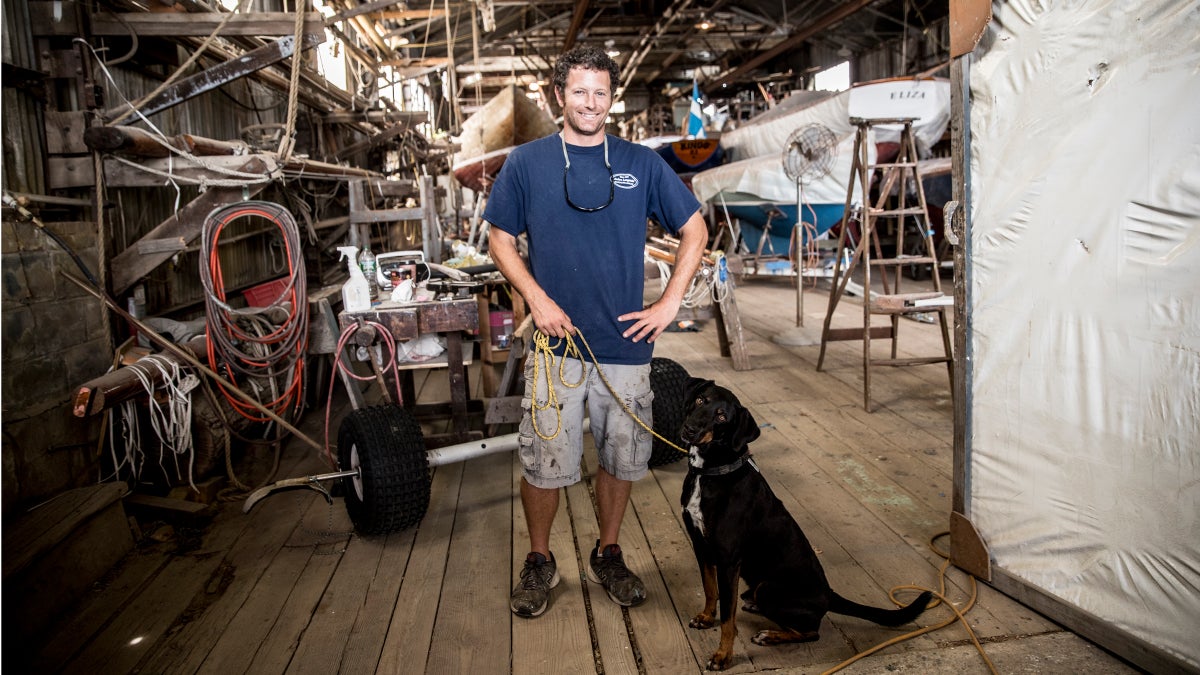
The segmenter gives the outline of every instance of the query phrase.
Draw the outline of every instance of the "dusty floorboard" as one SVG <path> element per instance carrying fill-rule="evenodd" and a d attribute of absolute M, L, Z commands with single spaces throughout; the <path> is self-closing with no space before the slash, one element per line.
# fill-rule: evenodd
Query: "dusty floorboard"
<path fill-rule="evenodd" d="M 236 502 L 223 504 L 211 525 L 190 542 L 179 539 L 142 546 L 31 651 L 29 672 L 146 673 L 700 673 L 719 640 L 717 630 L 693 631 L 686 624 L 703 603 L 698 571 L 679 517 L 679 495 L 686 467 L 681 461 L 660 467 L 635 485 L 621 538 L 626 560 L 646 580 L 651 600 L 632 611 L 616 607 L 582 572 L 598 531 L 590 485 L 595 455 L 585 455 L 585 481 L 564 490 L 551 538 L 562 580 L 544 617 L 520 620 L 509 613 L 506 600 L 526 551 L 527 533 L 518 493 L 520 470 L 514 456 L 505 453 L 435 469 L 429 511 L 418 527 L 378 538 L 355 536 L 339 498 L 332 507 L 312 491 L 276 494 L 245 516 Z M 656 354 L 676 360 L 695 375 L 714 379 L 738 393 L 764 430 L 753 450 L 763 473 L 817 548 L 831 582 L 847 597 L 883 607 L 891 588 L 908 584 L 937 588 L 941 559 L 928 542 L 947 527 L 951 492 L 952 403 L 946 367 L 877 368 L 872 377 L 873 413 L 862 410 L 862 343 L 832 343 L 822 373 L 815 370 L 818 347 L 782 347 L 769 338 L 794 325 L 795 294 L 785 279 L 749 280 L 736 292 L 753 370 L 738 372 L 720 355 L 712 322 L 700 332 L 664 334 Z M 999 593 L 982 585 L 967 619 L 1003 672 L 1129 672 L 1124 664 Z M 767 622 L 742 612 L 732 672 L 819 673 L 871 646 L 906 632 L 838 616 L 826 618 L 817 642 L 776 647 L 755 646 L 748 639 Z M 846 672 L 987 672 L 964 628 L 956 624 L 890 648 L 851 666 Z M 900 355 L 928 355 L 941 349 L 937 326 L 903 320 Z M 322 462 L 297 442 L 286 450 L 280 478 L 321 471 Z M 954 570 L 947 575 L 947 594 L 960 608 L 970 596 L 971 580 Z M 806 296 L 806 325 L 820 327 L 827 306 L 824 289 Z M 862 315 L 857 299 L 846 299 L 836 318 L 849 326 Z M 950 614 L 944 606 L 926 612 L 916 626 L 937 625 Z M 305 429 L 319 438 L 321 415 L 309 415 Z M 423 395 L 438 398 L 436 377 Z M 884 355 L 889 345 L 877 340 L 874 349 Z"/>

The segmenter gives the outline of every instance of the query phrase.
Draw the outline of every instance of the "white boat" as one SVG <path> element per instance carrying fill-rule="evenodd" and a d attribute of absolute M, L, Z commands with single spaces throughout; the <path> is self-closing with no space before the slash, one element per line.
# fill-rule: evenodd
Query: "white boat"
<path fill-rule="evenodd" d="M 814 123 L 828 127 L 838 140 L 831 173 L 803 185 L 803 220 L 813 224 L 819 236 L 843 218 L 853 158 L 855 128 L 850 118 L 916 118 L 913 126 L 919 154 L 928 151 L 944 134 L 950 118 L 949 80 L 901 78 L 862 83 L 833 96 L 804 95 L 798 103 L 787 105 L 789 99 L 738 128 L 723 134 L 720 141 L 732 163 L 697 173 L 692 178 L 692 187 L 698 198 L 740 220 L 742 237 L 750 251 L 771 250 L 778 254 L 787 254 L 793 229 L 797 223 L 798 185 L 783 172 L 782 155 L 792 131 Z M 875 125 L 868 149 L 868 162 L 885 161 L 897 150 L 901 125 Z M 863 203 L 861 189 L 857 187 L 851 203 Z M 770 248 L 758 246 L 765 232 Z"/>

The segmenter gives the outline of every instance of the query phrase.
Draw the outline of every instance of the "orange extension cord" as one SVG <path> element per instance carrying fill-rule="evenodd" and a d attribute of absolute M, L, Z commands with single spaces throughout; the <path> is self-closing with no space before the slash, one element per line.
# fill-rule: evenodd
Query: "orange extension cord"
<path fill-rule="evenodd" d="M 274 400 L 260 402 L 281 417 L 298 414 L 303 403 L 303 375 L 308 336 L 308 312 L 305 269 L 297 224 L 290 212 L 278 204 L 261 201 L 247 201 L 233 204 L 214 210 L 203 223 L 200 272 L 206 295 L 206 330 L 208 365 L 244 390 L 243 383 L 266 379 Z M 286 247 L 289 275 L 287 287 L 268 307 L 233 308 L 227 302 L 218 246 L 222 231 L 230 224 L 238 220 L 253 217 L 266 219 L 279 227 Z M 265 422 L 269 419 L 218 384 L 224 397 L 239 414 L 250 420 Z M 287 309 L 287 318 L 281 325 L 274 325 L 263 315 L 279 306 Z"/>

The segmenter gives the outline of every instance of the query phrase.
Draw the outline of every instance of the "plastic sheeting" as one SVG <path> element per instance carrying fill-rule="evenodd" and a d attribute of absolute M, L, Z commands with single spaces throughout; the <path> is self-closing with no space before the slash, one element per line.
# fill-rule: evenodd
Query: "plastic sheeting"
<path fill-rule="evenodd" d="M 745 159 L 716 167 L 697 173 L 692 179 L 693 192 L 699 200 L 719 204 L 721 195 L 728 201 L 778 203 L 795 203 L 797 199 L 797 183 L 787 176 L 782 166 L 782 151 Z M 853 162 L 854 138 L 853 133 L 840 141 L 829 174 L 810 181 L 804 187 L 804 202 L 818 204 L 844 204 Z M 855 203 L 862 202 L 861 187 L 856 185 Z M 874 143 L 868 149 L 870 162 L 874 160 Z"/>
<path fill-rule="evenodd" d="M 950 81 L 943 79 L 917 79 L 905 78 L 862 83 L 828 98 L 817 95 L 792 96 L 780 103 L 777 108 L 766 112 L 734 130 L 722 134 L 721 143 L 732 161 L 780 153 L 794 130 L 813 123 L 822 124 L 830 129 L 839 140 L 853 135 L 855 128 L 849 121 L 851 117 L 878 118 L 916 117 L 913 127 L 918 150 L 923 156 L 943 134 L 950 120 Z M 881 126 L 875 129 L 875 142 L 899 142 L 900 127 Z"/>
<path fill-rule="evenodd" d="M 1026 0 L 994 5 L 994 18 L 971 66 L 971 235 L 969 240 L 967 514 L 979 531 L 997 568 L 1194 667 L 1200 667 L 1200 347 L 1200 9 L 1195 0 L 1077 0 L 1070 3 Z"/>

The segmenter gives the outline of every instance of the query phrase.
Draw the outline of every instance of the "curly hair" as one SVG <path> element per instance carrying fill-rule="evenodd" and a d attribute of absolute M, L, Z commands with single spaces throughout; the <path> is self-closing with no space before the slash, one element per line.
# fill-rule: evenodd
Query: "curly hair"
<path fill-rule="evenodd" d="M 555 64 L 553 79 L 553 88 L 560 92 L 564 92 L 568 74 L 571 69 L 578 67 L 597 71 L 608 72 L 610 76 L 610 87 L 614 89 L 618 86 L 620 79 L 619 65 L 604 51 L 596 47 L 588 45 L 580 45 L 561 55 Z"/>

